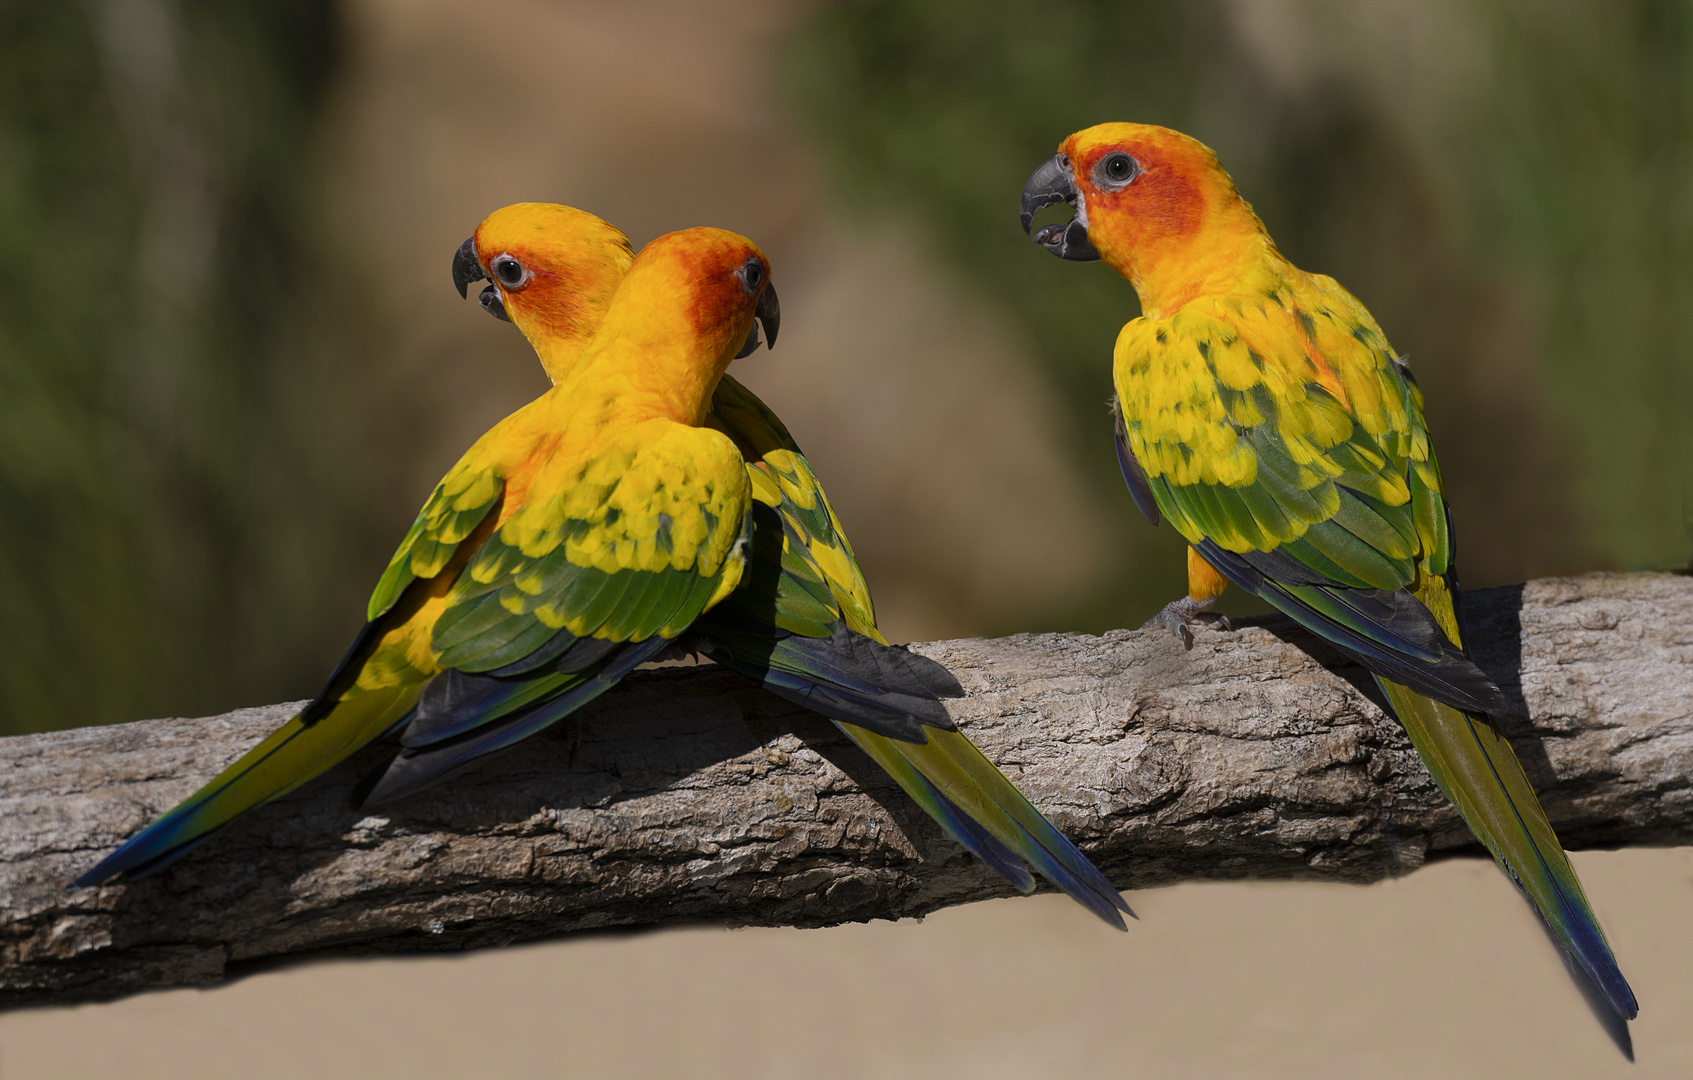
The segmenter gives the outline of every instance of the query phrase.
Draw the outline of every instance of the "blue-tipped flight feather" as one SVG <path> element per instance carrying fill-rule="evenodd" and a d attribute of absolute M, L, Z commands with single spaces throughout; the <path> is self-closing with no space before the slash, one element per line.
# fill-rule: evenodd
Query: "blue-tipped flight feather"
<path fill-rule="evenodd" d="M 1457 807 L 1470 828 L 1529 899 L 1567 953 L 1580 965 L 1623 1019 L 1633 1019 L 1639 1010 L 1636 999 L 1620 969 L 1575 873 L 1510 745 L 1484 717 L 1466 714 L 1380 677 L 1376 679 L 1442 790 Z"/>
<path fill-rule="evenodd" d="M 470 722 L 453 725 L 463 732 L 456 737 L 403 748 L 363 799 L 364 806 L 397 799 L 462 773 L 489 756 L 506 749 L 549 726 L 606 692 L 636 667 L 670 644 L 669 640 L 655 637 L 639 643 L 628 643 L 591 675 L 582 676 L 576 685 L 525 710 L 501 715 L 496 719 L 468 718 Z"/>
<path fill-rule="evenodd" d="M 716 638 L 708 655 L 715 661 L 759 681 L 772 692 L 829 717 L 890 774 L 946 832 L 1022 889 L 1027 878 L 1019 859 L 1110 924 L 1122 929 L 1121 913 L 1129 910 L 1112 884 L 955 727 L 938 699 L 963 693 L 945 667 L 903 648 L 885 645 L 839 627 L 830 638 L 782 637 L 747 656 L 747 638 L 729 633 Z M 889 675 L 895 689 L 878 690 L 871 680 Z M 709 615 L 701 627 L 708 632 L 713 624 Z"/>
<path fill-rule="evenodd" d="M 361 693 L 342 701 L 324 719 L 311 723 L 297 716 L 235 762 L 193 795 L 160 817 L 75 881 L 78 886 L 92 886 L 121 874 L 134 878 L 157 872 L 241 813 L 279 798 L 332 767 L 389 730 L 412 709 L 418 689 L 401 687 Z"/>

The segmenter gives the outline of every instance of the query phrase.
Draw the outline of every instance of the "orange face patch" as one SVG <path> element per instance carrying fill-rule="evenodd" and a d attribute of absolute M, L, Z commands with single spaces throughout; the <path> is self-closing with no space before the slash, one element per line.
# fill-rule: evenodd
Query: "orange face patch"
<path fill-rule="evenodd" d="M 618 230 L 591 214 L 558 204 L 522 203 L 496 210 L 480 223 L 473 238 L 481 270 L 498 288 L 507 314 L 536 348 L 548 373 L 555 382 L 562 376 L 599 325 L 612 296 L 627 271 L 633 257 L 626 238 Z M 525 280 L 513 287 L 493 273 L 502 255 L 515 259 L 526 270 Z"/>
<path fill-rule="evenodd" d="M 1207 290 L 1223 287 L 1268 248 L 1262 227 L 1208 147 L 1184 134 L 1152 125 L 1110 123 L 1070 135 L 1061 149 L 1071 159 L 1075 185 L 1085 204 L 1088 238 L 1104 262 L 1129 280 L 1141 297 L 1143 312 L 1158 317 L 1173 312 Z M 1104 177 L 1096 170 L 1118 151 L 1134 158 L 1140 170 L 1125 183 Z"/>
<path fill-rule="evenodd" d="M 1205 196 L 1195 177 L 1194 163 L 1185 147 L 1168 145 L 1150 138 L 1103 142 L 1083 141 L 1081 132 L 1066 143 L 1077 183 L 1088 203 L 1090 235 L 1097 228 L 1118 242 L 1138 247 L 1189 238 L 1201 230 L 1205 212 Z M 1094 177 L 1100 160 L 1119 150 L 1134 158 L 1141 170 L 1132 182 L 1115 191 L 1101 188 Z"/>
<path fill-rule="evenodd" d="M 526 265 L 530 272 L 529 280 L 514 290 L 500 282 L 501 294 L 511 316 L 531 334 L 539 333 L 551 337 L 568 337 L 580 333 L 587 319 L 597 322 L 599 311 L 585 301 L 588 283 L 580 275 L 564 268 L 550 268 L 523 249 L 506 252 Z"/>

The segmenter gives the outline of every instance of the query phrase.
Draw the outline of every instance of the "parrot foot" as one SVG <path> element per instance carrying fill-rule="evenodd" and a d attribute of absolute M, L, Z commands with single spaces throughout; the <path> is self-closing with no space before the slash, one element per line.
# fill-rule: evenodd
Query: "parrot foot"
<path fill-rule="evenodd" d="M 646 665 L 698 664 L 702 662 L 701 656 L 712 651 L 709 645 L 704 639 L 697 637 L 683 637 L 674 640 L 646 661 Z"/>
<path fill-rule="evenodd" d="M 1215 597 L 1199 602 L 1189 597 L 1184 597 L 1166 605 L 1158 614 L 1144 624 L 1141 629 L 1167 628 L 1181 640 L 1185 649 L 1191 650 L 1194 641 L 1190 625 L 1195 623 L 1218 627 L 1226 631 L 1232 630 L 1232 625 L 1226 615 L 1207 611 L 1215 601 Z"/>

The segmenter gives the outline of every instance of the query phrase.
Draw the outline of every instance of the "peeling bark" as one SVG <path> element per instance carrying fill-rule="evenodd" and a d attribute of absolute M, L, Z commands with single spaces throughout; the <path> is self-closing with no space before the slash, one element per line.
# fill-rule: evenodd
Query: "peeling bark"
<path fill-rule="evenodd" d="M 370 814 L 349 804 L 350 789 L 392 750 L 375 746 L 298 793 L 243 817 L 161 876 L 137 883 L 76 890 L 68 881 L 290 716 L 299 703 L 247 709 L 214 718 L 161 720 L 0 739 L 0 804 L 8 824 L 0 840 L 0 1004 L 62 1002 L 221 979 L 234 966 L 300 953 L 465 949 L 589 929 L 697 922 L 809 926 L 910 916 L 1011 890 L 950 841 L 829 723 L 707 665 L 642 671 L 578 715 L 473 773 Z M 917 649 L 951 667 L 969 693 L 950 707 L 959 724 L 1120 887 L 1135 889 L 1198 878 L 1297 878 L 1365 882 L 1414 869 L 1433 854 L 1477 849 L 1359 668 L 1283 620 L 1266 620 L 1231 633 L 1202 629 L 1188 653 L 1168 633 L 1128 631 L 934 642 Z M 1668 574 L 1598 575 L 1470 593 L 1465 612 L 1476 657 L 1514 704 L 1504 725 L 1567 846 L 1693 843 L 1693 579 Z"/>

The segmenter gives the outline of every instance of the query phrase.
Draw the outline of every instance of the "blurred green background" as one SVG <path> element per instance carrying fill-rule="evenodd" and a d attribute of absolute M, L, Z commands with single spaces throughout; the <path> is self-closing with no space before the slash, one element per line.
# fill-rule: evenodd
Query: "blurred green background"
<path fill-rule="evenodd" d="M 1434 0 L 1427 3 L 870 0 L 785 6 L 748 37 L 763 125 L 794 145 L 768 173 L 794 192 L 769 230 L 795 250 L 809 191 L 842 237 L 892 227 L 1020 343 L 1059 413 L 1053 442 L 1109 542 L 1085 584 L 997 605 L 959 595 L 920 625 L 962 634 L 1135 625 L 1182 588 L 1178 538 L 1140 521 L 1117 479 L 1105 413 L 1111 340 L 1137 309 L 1132 290 L 1102 267 L 1061 264 L 1028 245 L 1015 221 L 1022 180 L 1071 130 L 1110 118 L 1168 123 L 1213 145 L 1288 256 L 1304 268 L 1333 274 L 1364 300 L 1419 373 L 1455 509 L 1466 585 L 1496 584 L 1545 574 L 1686 564 L 1693 539 L 1693 2 Z M 64 5 L 0 3 L 0 732 L 220 711 L 310 694 L 357 624 L 364 594 L 433 479 L 486 422 L 541 387 L 531 372 L 490 366 L 502 405 L 463 405 L 430 374 L 394 286 L 397 252 L 361 245 L 349 205 L 381 203 L 401 174 L 453 205 L 415 303 L 445 310 L 445 260 L 495 196 L 436 176 L 418 145 L 459 161 L 445 117 L 470 126 L 507 107 L 498 76 L 510 59 L 506 37 L 478 52 L 440 6 L 409 19 L 371 4 L 258 0 L 115 0 Z M 658 159 L 688 214 L 741 179 L 728 169 L 689 170 L 691 151 Z M 859 545 L 873 580 L 902 581 L 921 554 L 879 541 Z M 661 130 L 616 133 L 627 141 L 687 140 L 740 122 L 683 113 Z M 718 79 L 716 54 L 667 76 L 679 101 Z M 823 474 L 852 490 L 852 454 L 839 452 Z M 615 107 L 629 93 L 570 100 L 582 112 Z M 565 185 L 503 196 L 580 201 Z M 616 20 L 637 50 L 650 25 L 609 13 Z M 454 80 L 469 51 L 492 77 Z M 482 145 L 472 173 L 497 174 L 502 162 Z M 1020 552 L 1029 562 L 1066 557 L 1057 543 Z M 392 102 L 383 124 L 359 122 L 373 100 Z M 531 144 L 555 136 L 517 126 Z M 842 408 L 875 410 L 874 394 Z"/>

